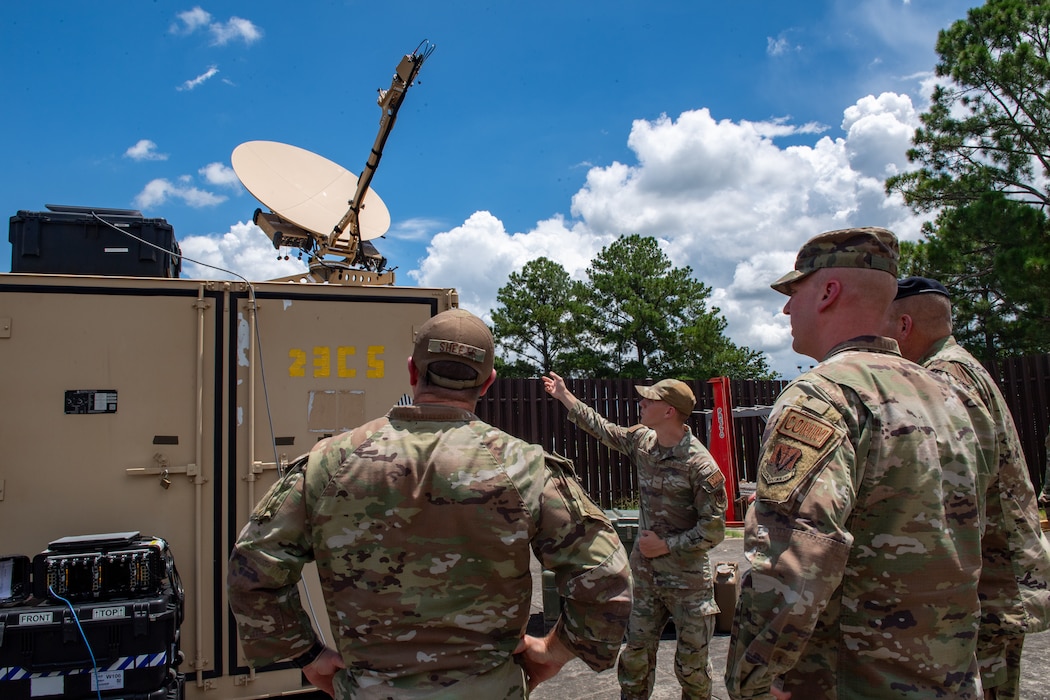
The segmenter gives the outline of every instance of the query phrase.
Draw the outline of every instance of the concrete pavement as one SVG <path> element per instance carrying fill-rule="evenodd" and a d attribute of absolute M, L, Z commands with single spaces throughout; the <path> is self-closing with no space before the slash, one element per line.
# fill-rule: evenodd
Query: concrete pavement
<path fill-rule="evenodd" d="M 580 661 L 574 660 L 565 666 L 559 675 L 538 687 L 531 695 L 531 700 L 614 700 L 620 696 L 615 668 L 596 675 Z M 1023 651 L 1021 696 L 1022 700 L 1050 700 L 1050 633 L 1028 635 Z M 674 640 L 665 635 L 658 652 L 656 685 L 651 700 L 680 700 L 681 692 L 673 671 Z M 711 646 L 711 659 L 714 670 L 713 698 L 727 700 L 723 677 L 729 640 L 729 634 L 716 633 Z M 723 543 L 713 550 L 711 556 L 712 563 L 737 561 L 741 576 L 748 566 L 743 555 L 743 541 L 740 531 L 731 531 Z M 537 565 L 534 579 L 533 614 L 543 617 L 541 579 Z"/>

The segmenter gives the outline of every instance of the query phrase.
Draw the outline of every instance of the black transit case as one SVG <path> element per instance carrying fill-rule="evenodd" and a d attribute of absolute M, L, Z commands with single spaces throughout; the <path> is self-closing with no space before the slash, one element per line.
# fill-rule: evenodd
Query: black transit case
<path fill-rule="evenodd" d="M 112 209 L 48 205 L 49 211 L 20 211 L 10 218 L 9 237 L 12 248 L 11 271 L 17 273 L 33 273 L 178 278 L 181 270 L 181 251 L 175 238 L 172 226 L 163 218 L 146 218 L 137 210 Z"/>

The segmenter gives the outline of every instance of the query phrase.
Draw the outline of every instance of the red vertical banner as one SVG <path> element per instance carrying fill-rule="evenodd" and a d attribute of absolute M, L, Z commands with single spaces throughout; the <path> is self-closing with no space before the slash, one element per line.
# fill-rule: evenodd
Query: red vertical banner
<path fill-rule="evenodd" d="M 730 381 L 728 377 L 717 377 L 707 380 L 712 386 L 714 402 L 709 433 L 709 443 L 708 448 L 724 476 L 728 502 L 726 517 L 728 525 L 742 525 L 742 514 L 736 514 L 738 484 L 736 464 L 735 434 L 730 392 Z"/>

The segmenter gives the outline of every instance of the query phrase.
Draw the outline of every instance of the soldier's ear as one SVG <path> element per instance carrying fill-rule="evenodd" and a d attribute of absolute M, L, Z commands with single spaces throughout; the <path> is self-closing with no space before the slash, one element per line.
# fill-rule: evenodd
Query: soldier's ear
<path fill-rule="evenodd" d="M 818 302 L 818 311 L 823 311 L 832 305 L 840 296 L 843 290 L 843 284 L 837 277 L 829 277 L 823 281 L 823 286 L 821 292 L 821 296 Z"/>
<path fill-rule="evenodd" d="M 482 386 L 482 387 L 479 393 L 479 397 L 485 394 L 488 389 L 489 389 L 496 379 L 497 373 L 494 368 L 491 372 L 489 377 Z"/>
<path fill-rule="evenodd" d="M 914 322 L 912 317 L 908 314 L 902 314 L 899 318 L 897 324 L 898 337 L 903 340 L 909 337 L 914 329 Z"/>

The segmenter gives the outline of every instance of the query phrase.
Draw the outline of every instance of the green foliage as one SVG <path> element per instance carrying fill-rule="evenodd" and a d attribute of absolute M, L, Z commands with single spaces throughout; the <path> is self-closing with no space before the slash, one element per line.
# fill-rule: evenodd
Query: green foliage
<path fill-rule="evenodd" d="M 711 289 L 691 277 L 689 268 L 674 269 L 654 238 L 631 235 L 619 239 L 600 251 L 587 270 L 589 282 L 582 291 L 581 322 L 586 333 L 595 344 L 605 347 L 609 361 L 618 376 L 640 378 L 650 376 L 648 366 L 665 364 L 664 357 L 674 342 L 674 331 L 684 323 L 682 317 L 688 306 L 702 306 Z"/>
<path fill-rule="evenodd" d="M 990 0 L 939 34 L 937 49 L 940 59 L 935 72 L 946 82 L 935 89 L 929 110 L 921 116 L 922 126 L 916 131 L 908 158 L 918 169 L 888 179 L 887 192 L 899 192 L 916 212 L 936 212 L 935 221 L 924 224 L 925 241 L 902 244 L 902 275 L 919 274 L 940 279 L 952 292 L 957 339 L 988 364 L 1000 356 L 1050 352 L 1050 283 L 1047 279 L 1050 239 L 1044 208 L 1050 203 L 1050 59 L 1050 1 Z"/>
<path fill-rule="evenodd" d="M 508 363 L 503 357 L 496 355 L 494 366 L 497 372 L 497 376 L 501 378 L 535 378 L 541 375 L 538 367 L 530 362 L 520 358 Z"/>
<path fill-rule="evenodd" d="M 497 301 L 502 305 L 492 313 L 494 325 L 493 334 L 497 344 L 521 359 L 503 367 L 510 373 L 500 376 L 538 376 L 555 368 L 559 357 L 573 344 L 572 315 L 575 303 L 574 283 L 561 265 L 544 257 L 527 262 L 522 270 L 511 274 L 507 284 L 498 290 Z M 531 370 L 531 374 L 522 375 L 513 373 Z"/>
<path fill-rule="evenodd" d="M 1039 354 L 1050 351 L 1050 237 L 1047 232 L 1047 219 L 1041 210 L 1007 198 L 1000 193 L 987 193 L 966 206 L 948 208 L 940 214 L 926 241 L 902 246 L 903 274 L 916 274 L 939 279 L 952 293 L 955 334 L 960 343 L 988 364 L 1000 356 Z"/>
<path fill-rule="evenodd" d="M 708 309 L 709 287 L 693 277 L 690 267 L 674 268 L 653 237 L 623 236 L 599 252 L 587 270 L 587 282 L 571 282 L 562 267 L 543 257 L 529 263 L 500 289 L 497 298 L 502 305 L 492 313 L 498 345 L 523 358 L 522 362 L 542 368 L 544 373 L 552 369 L 565 376 L 648 378 L 652 377 L 703 378 L 725 375 L 737 378 L 774 378 L 764 354 L 732 344 L 724 334 L 726 323 L 717 308 Z"/>
<path fill-rule="evenodd" d="M 640 502 L 638 496 L 622 496 L 611 504 L 611 507 L 616 510 L 638 510 Z"/>
<path fill-rule="evenodd" d="M 931 108 L 923 116 L 907 157 L 920 168 L 888 179 L 887 191 L 899 191 L 916 211 L 929 211 L 945 206 L 958 206 L 975 200 L 989 190 L 999 191 L 1021 201 L 1039 205 L 1048 204 L 1047 178 L 1050 174 L 1050 101 L 1046 98 L 1050 79 L 1050 3 L 1025 0 L 990 0 L 983 6 L 969 10 L 967 20 L 961 20 L 939 33 L 937 75 L 948 80 L 933 91 Z"/>

